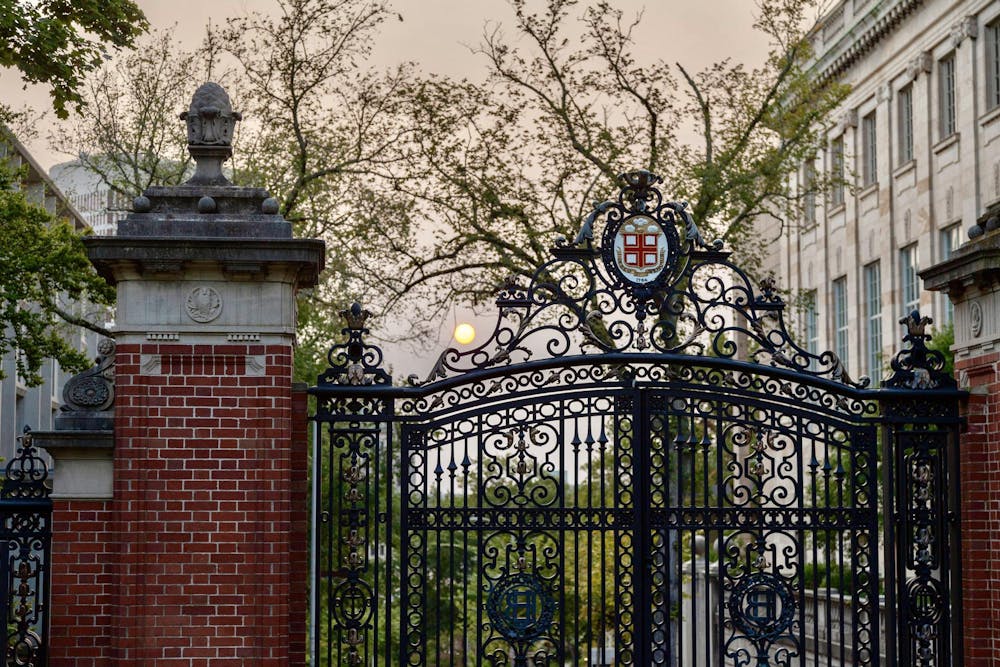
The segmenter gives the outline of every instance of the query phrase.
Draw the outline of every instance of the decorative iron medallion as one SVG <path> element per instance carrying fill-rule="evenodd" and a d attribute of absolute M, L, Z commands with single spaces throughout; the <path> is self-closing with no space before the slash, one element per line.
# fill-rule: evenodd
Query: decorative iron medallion
<path fill-rule="evenodd" d="M 676 262 L 679 245 L 679 238 L 674 225 L 664 225 L 658 220 L 648 215 L 641 214 L 631 216 L 619 221 L 610 221 L 603 235 L 604 260 L 610 273 L 620 279 L 623 285 L 635 287 L 651 287 L 663 285 Z"/>
<path fill-rule="evenodd" d="M 791 626 L 795 617 L 795 602 L 792 594 L 783 580 L 777 576 L 767 573 L 756 573 L 744 577 L 733 590 L 727 603 L 732 621 L 750 640 L 773 641 Z"/>
<path fill-rule="evenodd" d="M 486 611 L 496 630 L 508 641 L 530 641 L 547 634 L 554 617 L 557 604 L 544 583 L 537 575 L 528 573 L 518 573 L 501 578 L 492 589 L 486 603 Z"/>

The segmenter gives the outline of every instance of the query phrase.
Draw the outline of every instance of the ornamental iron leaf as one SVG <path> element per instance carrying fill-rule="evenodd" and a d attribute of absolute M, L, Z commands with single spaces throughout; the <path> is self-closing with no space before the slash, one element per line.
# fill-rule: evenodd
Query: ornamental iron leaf
<path fill-rule="evenodd" d="M 391 384 L 391 378 L 385 370 L 381 368 L 383 361 L 383 355 L 380 347 L 366 343 L 365 336 L 371 332 L 365 325 L 372 314 L 357 302 L 339 313 L 348 325 L 340 332 L 348 337 L 345 343 L 334 345 L 328 353 L 329 368 L 319 377 L 318 384 L 379 385 Z"/>
<path fill-rule="evenodd" d="M 902 341 L 909 346 L 899 351 L 891 361 L 892 374 L 882 385 L 891 388 L 923 389 L 954 388 L 958 385 L 953 377 L 944 372 L 945 358 L 941 352 L 927 348 L 926 343 L 932 338 L 926 331 L 926 326 L 933 323 L 932 318 L 920 315 L 917 309 L 898 321 L 907 328 Z"/>

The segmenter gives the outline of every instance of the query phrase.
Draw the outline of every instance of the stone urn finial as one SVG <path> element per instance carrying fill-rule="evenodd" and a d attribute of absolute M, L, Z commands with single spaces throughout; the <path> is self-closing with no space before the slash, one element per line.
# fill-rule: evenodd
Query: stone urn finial
<path fill-rule="evenodd" d="M 199 87 L 194 94 L 188 110 L 180 114 L 180 118 L 187 122 L 188 146 L 189 152 L 196 163 L 196 171 L 188 184 L 217 185 L 227 185 L 231 184 L 222 172 L 222 163 L 232 155 L 231 145 L 236 121 L 242 120 L 242 115 L 238 112 L 233 111 L 229 96 L 221 86 L 213 82 L 207 82 Z"/>

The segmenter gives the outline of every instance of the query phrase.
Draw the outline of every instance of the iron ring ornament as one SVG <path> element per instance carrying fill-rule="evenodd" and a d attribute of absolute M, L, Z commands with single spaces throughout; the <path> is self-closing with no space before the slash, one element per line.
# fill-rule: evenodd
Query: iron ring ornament
<path fill-rule="evenodd" d="M 750 639 L 754 641 L 773 642 L 790 628 L 796 616 L 796 604 L 792 593 L 781 577 L 768 573 L 760 572 L 743 577 L 730 594 L 728 605 L 730 616 L 734 624 Z"/>
<path fill-rule="evenodd" d="M 486 602 L 486 611 L 497 632 L 510 642 L 528 642 L 543 636 L 549 631 L 557 609 L 556 601 L 543 581 L 535 574 L 523 572 L 503 577 L 495 583 Z"/>

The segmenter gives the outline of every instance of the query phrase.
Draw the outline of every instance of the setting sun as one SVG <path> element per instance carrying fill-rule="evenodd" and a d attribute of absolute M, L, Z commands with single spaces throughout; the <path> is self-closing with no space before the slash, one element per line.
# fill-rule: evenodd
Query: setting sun
<path fill-rule="evenodd" d="M 453 336 L 458 343 L 465 345 L 470 343 L 475 339 L 476 333 L 474 327 L 468 323 L 461 323 L 456 326 Z"/>

